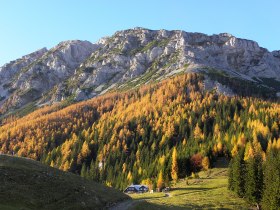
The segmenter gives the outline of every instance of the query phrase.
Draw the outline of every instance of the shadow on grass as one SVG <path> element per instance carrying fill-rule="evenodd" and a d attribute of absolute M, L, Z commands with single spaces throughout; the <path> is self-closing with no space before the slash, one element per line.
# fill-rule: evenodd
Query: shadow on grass
<path fill-rule="evenodd" d="M 189 191 L 188 192 L 178 193 L 173 196 L 178 196 L 176 197 L 180 196 L 189 195 L 196 194 L 202 192 L 213 191 L 211 190 L 219 189 L 219 187 L 216 187 L 212 188 L 186 188 L 184 189 Z"/>
<path fill-rule="evenodd" d="M 214 190 L 219 188 L 220 187 L 206 188 L 202 188 L 196 187 L 194 188 L 175 188 L 171 191 L 169 192 L 176 192 L 176 194 L 172 194 L 172 196 L 176 197 L 185 195 L 190 194 L 194 194 L 198 193 L 203 192 Z M 154 199 L 163 198 L 167 198 L 164 193 L 155 193 L 157 194 L 153 194 L 153 196 L 144 197 L 137 198 L 133 198 L 133 200 L 142 201 Z M 179 192 L 181 191 L 188 191 L 186 192 Z"/>
<path fill-rule="evenodd" d="M 134 198 L 135 201 L 132 207 L 128 209 L 134 210 L 134 209 L 138 210 L 143 209 L 147 210 L 162 209 L 176 209 L 180 210 L 187 209 L 215 209 L 216 207 L 215 205 L 210 203 L 208 204 L 199 204 L 201 205 L 191 203 L 187 203 L 182 206 L 183 205 L 176 205 L 176 203 L 170 204 L 159 204 L 151 203 L 152 200 L 159 199 L 163 199 L 165 198 L 164 194 L 159 194 L 155 196 L 151 196 L 143 198 Z M 208 188 L 200 188 L 196 187 L 198 188 L 179 188 L 177 189 L 177 193 L 172 195 L 172 197 L 179 197 L 184 196 L 189 194 L 190 195 L 198 193 L 205 193 L 212 190 L 218 189 L 218 187 Z M 185 192 L 180 192 L 181 190 L 185 190 Z M 167 200 L 170 197 L 166 197 Z"/>
<path fill-rule="evenodd" d="M 194 204 L 186 204 L 182 207 L 183 206 L 178 206 L 175 204 L 171 205 L 165 204 L 167 205 L 161 204 L 157 204 L 151 203 L 147 201 L 143 200 L 141 201 L 139 200 L 138 202 L 134 203 L 135 204 L 128 209 L 129 210 L 144 210 L 142 209 L 149 210 L 167 210 L 171 209 L 178 210 L 183 210 L 200 209 L 215 209 L 215 205 L 211 204 L 196 205 Z"/>
<path fill-rule="evenodd" d="M 190 187 L 185 187 L 175 188 L 171 188 L 173 189 L 169 192 L 177 192 L 175 191 L 179 192 L 177 191 L 188 190 L 200 190 L 204 191 L 205 190 L 210 190 L 215 188 L 208 188 L 210 187 L 205 188 L 201 187 L 191 187 L 195 185 L 190 185 Z"/>
<path fill-rule="evenodd" d="M 227 168 L 229 164 L 229 160 L 227 158 L 223 157 L 219 157 L 214 163 L 214 168 Z"/>

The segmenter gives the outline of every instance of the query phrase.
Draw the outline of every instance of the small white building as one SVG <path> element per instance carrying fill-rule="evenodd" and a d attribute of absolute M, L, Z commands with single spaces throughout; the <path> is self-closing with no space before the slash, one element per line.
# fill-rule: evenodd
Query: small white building
<path fill-rule="evenodd" d="M 127 194 L 134 193 L 144 193 L 149 191 L 149 190 L 148 186 L 144 185 L 133 185 L 133 184 L 129 186 L 124 190 L 124 193 L 129 193 Z"/>

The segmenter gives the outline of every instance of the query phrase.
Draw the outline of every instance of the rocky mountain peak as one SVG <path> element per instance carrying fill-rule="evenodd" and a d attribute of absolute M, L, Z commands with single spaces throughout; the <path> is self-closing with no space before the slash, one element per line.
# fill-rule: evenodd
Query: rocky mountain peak
<path fill-rule="evenodd" d="M 14 76 L 19 71 L 23 68 L 27 66 L 36 60 L 40 58 L 48 51 L 47 48 L 43 48 L 24 56 L 21 58 L 10 62 L 1 67 L 0 68 L 0 84 L 3 83 L 4 83 L 4 81 L 10 80 L 12 76 Z"/>
<path fill-rule="evenodd" d="M 86 41 L 74 40 L 70 40 L 68 41 L 60 42 L 58 45 L 51 49 L 49 54 L 45 56 L 46 63 L 50 68 L 51 66 L 54 70 L 61 69 L 68 69 L 72 71 L 79 66 L 79 64 L 85 60 L 92 52 L 98 48 L 97 45 L 90 43 L 92 42 Z"/>
<path fill-rule="evenodd" d="M 26 60 L 29 59 L 33 59 L 33 60 L 37 59 L 43 55 L 48 51 L 46 47 L 43 48 L 38 50 L 34 52 L 24 56 L 21 58 Z"/>
<path fill-rule="evenodd" d="M 206 72 L 212 69 L 223 72 L 228 75 L 251 81 L 262 81 L 262 78 L 271 78 L 280 82 L 280 51 L 271 52 L 259 46 L 257 42 L 239 38 L 227 33 L 214 34 L 210 36 L 202 33 L 192 33 L 179 30 L 153 30 L 137 27 L 136 28 L 118 31 L 113 36 L 101 38 L 95 45 L 87 41 L 75 40 L 65 41 L 48 50 L 44 48 L 6 65 L 0 68 L 0 107 L 20 107 L 32 100 L 40 104 L 57 102 L 69 97 L 76 100 L 84 100 L 106 92 L 113 88 L 130 88 L 157 80 L 161 80 L 174 74 L 193 71 Z"/>
<path fill-rule="evenodd" d="M 1 70 L 3 77 L 0 78 L 1 101 L 0 105 L 14 106 L 19 107 L 29 102 L 37 99 L 56 85 L 65 80 L 69 77 L 74 74 L 75 69 L 97 48 L 97 46 L 87 41 L 74 40 L 72 41 L 68 41 L 62 42 L 48 51 L 44 48 L 31 54 L 24 56 L 22 59 L 11 62 L 8 66 L 5 67 L 5 71 Z"/>

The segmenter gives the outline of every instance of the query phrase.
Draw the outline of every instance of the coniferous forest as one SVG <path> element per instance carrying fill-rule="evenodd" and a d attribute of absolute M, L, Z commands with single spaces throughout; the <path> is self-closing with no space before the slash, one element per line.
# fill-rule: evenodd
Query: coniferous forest
<path fill-rule="evenodd" d="M 280 103 L 266 101 L 258 98 L 237 96 L 231 97 L 216 94 L 215 90 L 211 91 L 204 91 L 204 76 L 200 74 L 189 73 L 173 77 L 164 81 L 143 86 L 129 91 L 113 92 L 63 108 L 58 105 L 44 107 L 22 118 L 11 117 L 2 122 L 0 129 L 0 152 L 33 158 L 51 166 L 78 174 L 89 179 L 95 180 L 118 189 L 123 189 L 132 183 L 143 183 L 155 188 L 162 188 L 179 179 L 196 172 L 212 167 L 217 158 L 222 157 L 231 159 L 229 167 L 229 189 L 234 191 L 239 197 L 244 197 L 251 203 L 263 206 L 264 209 L 276 209 L 280 207 L 280 164 L 280 137 L 279 133 L 280 121 Z"/>
<path fill-rule="evenodd" d="M 260 143 L 256 141 L 252 143 L 248 143 L 245 148 L 240 148 L 239 152 L 233 156 L 229 166 L 229 189 L 235 192 L 238 196 L 246 198 L 249 202 L 257 206 L 261 205 L 263 209 L 279 209 L 280 205 L 280 196 L 279 192 L 280 188 L 280 154 L 279 149 L 280 145 L 279 140 L 277 141 L 269 142 L 266 149 L 266 153 L 263 152 Z"/>

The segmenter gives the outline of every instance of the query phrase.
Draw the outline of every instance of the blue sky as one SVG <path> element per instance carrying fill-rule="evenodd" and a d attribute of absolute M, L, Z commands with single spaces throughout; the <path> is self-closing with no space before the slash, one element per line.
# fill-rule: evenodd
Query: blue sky
<path fill-rule="evenodd" d="M 152 29 L 174 29 L 183 30 L 191 32 L 200 32 L 208 34 L 227 32 L 232 34 L 238 37 L 255 40 L 263 47 L 273 50 L 280 50 L 280 29 L 279 25 L 280 19 L 280 0 L 236 0 L 232 1 L 226 0 L 143 0 L 139 1 L 127 0 L 0 0 L 0 66 L 9 61 L 20 57 L 43 47 L 51 48 L 61 41 L 73 39 L 87 40 L 94 42 L 104 36 L 112 35 L 115 31 L 139 26 Z"/>

